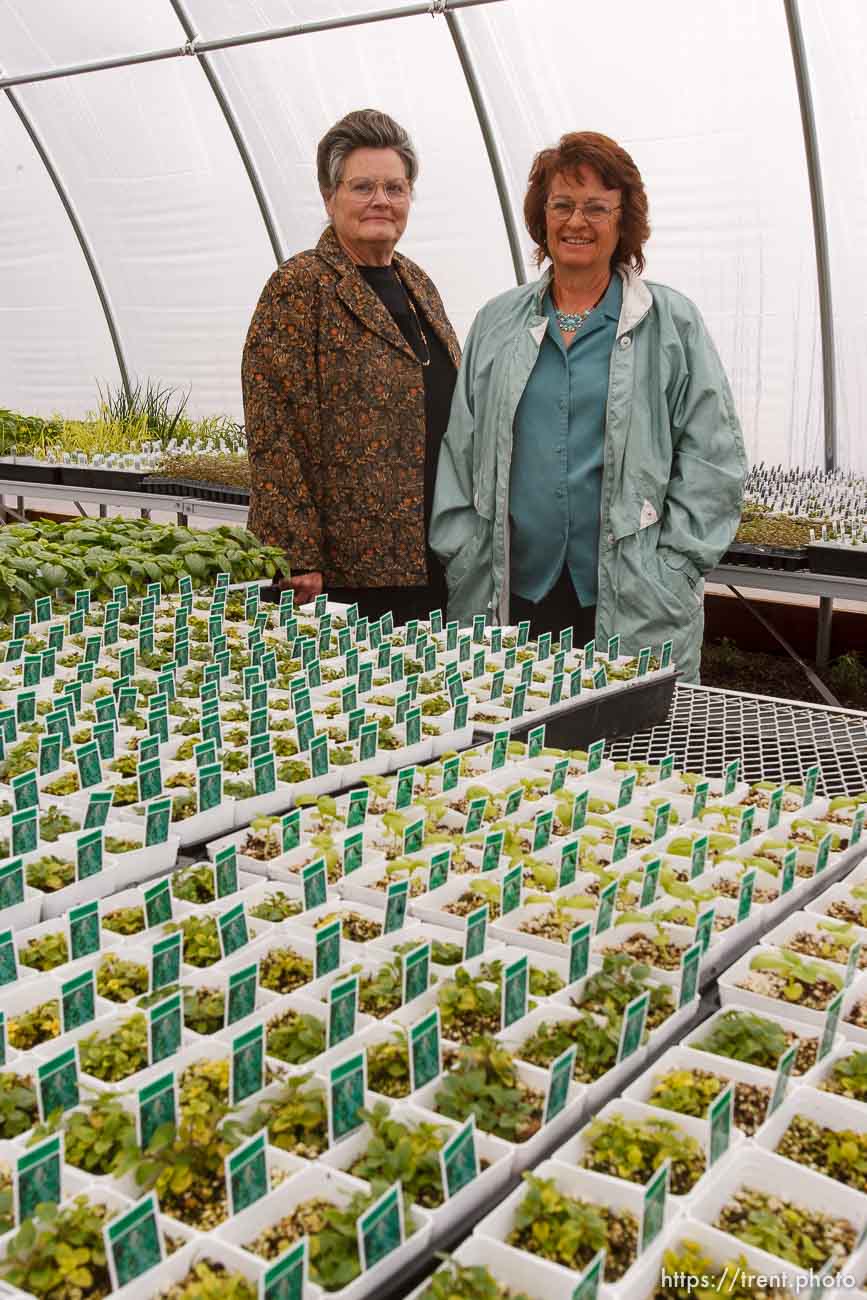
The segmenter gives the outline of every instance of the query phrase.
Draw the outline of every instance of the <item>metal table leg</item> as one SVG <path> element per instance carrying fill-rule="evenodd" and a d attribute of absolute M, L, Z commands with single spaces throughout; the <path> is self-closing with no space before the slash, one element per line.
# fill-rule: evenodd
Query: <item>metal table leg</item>
<path fill-rule="evenodd" d="M 818 668 L 825 668 L 829 662 L 831 643 L 831 634 L 833 610 L 833 598 L 822 596 L 819 601 L 816 654 L 816 664 Z"/>

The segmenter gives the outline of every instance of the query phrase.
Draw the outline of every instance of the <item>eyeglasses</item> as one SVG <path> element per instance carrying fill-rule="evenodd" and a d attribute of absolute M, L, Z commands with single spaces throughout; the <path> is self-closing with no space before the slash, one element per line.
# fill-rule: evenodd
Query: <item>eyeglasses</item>
<path fill-rule="evenodd" d="M 557 221 L 565 221 L 571 218 L 577 208 L 581 213 L 584 219 L 592 224 L 604 224 L 609 221 L 614 212 L 619 211 L 622 205 L 612 207 L 600 201 L 589 201 L 583 204 L 577 204 L 571 199 L 559 197 L 547 200 L 545 207 Z"/>
<path fill-rule="evenodd" d="M 399 179 L 378 181 L 368 178 L 359 177 L 340 182 L 346 186 L 353 200 L 362 201 L 367 201 L 374 197 L 377 191 L 381 187 L 387 200 L 394 203 L 407 201 L 410 196 L 410 186 L 408 181 Z"/>

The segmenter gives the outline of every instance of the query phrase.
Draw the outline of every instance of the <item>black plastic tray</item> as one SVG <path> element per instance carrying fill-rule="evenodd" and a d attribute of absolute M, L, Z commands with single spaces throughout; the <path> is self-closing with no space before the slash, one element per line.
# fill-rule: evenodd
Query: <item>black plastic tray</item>
<path fill-rule="evenodd" d="M 807 546 L 809 569 L 815 573 L 856 578 L 867 579 L 867 545 L 855 546 L 838 544 L 831 542 L 819 542 Z"/>
<path fill-rule="evenodd" d="M 627 688 L 614 694 L 601 693 L 595 700 L 591 692 L 584 693 L 575 699 L 575 707 L 544 718 L 546 729 L 546 744 L 558 748 L 586 748 L 601 737 L 608 740 L 646 730 L 664 724 L 669 714 L 678 673 L 668 672 L 663 676 L 653 676 L 644 681 L 635 682 Z M 542 721 L 531 716 L 510 734 L 513 738 L 525 740 L 529 732 Z"/>
<path fill-rule="evenodd" d="M 723 564 L 750 565 L 756 567 L 778 569 L 793 571 L 807 567 L 807 547 L 789 548 L 734 542 L 721 560 Z"/>
<path fill-rule="evenodd" d="M 223 485 L 179 478 L 165 478 L 158 476 L 151 476 L 142 480 L 142 490 L 156 494 L 180 496 L 215 502 L 244 505 L 249 505 L 249 490 L 234 488 Z"/>
<path fill-rule="evenodd" d="M 141 472 L 89 466 L 61 465 L 57 467 L 58 481 L 67 486 L 134 492 L 140 491 L 142 477 Z"/>
<path fill-rule="evenodd" d="M 44 461 L 35 460 L 29 461 L 13 461 L 0 458 L 0 478 L 22 482 L 53 483 L 59 483 L 59 467 Z"/>

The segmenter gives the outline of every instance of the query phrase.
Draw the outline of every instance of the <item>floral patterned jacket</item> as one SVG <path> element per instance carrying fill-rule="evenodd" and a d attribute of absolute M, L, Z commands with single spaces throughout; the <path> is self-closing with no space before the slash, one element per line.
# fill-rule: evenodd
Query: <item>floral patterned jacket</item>
<path fill-rule="evenodd" d="M 249 327 L 241 368 L 251 477 L 249 528 L 264 542 L 286 548 L 293 572 L 322 571 L 327 586 L 413 586 L 427 583 L 424 511 L 425 410 L 422 367 L 385 306 L 357 271 L 329 225 L 315 249 L 300 253 L 278 267 L 264 288 Z M 392 264 L 456 365 L 460 362 L 459 345 L 434 284 L 417 265 L 396 253 Z"/>

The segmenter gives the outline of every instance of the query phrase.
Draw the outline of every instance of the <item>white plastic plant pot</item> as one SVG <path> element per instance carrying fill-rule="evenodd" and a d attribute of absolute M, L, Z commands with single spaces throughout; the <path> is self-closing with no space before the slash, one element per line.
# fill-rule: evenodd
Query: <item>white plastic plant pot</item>
<path fill-rule="evenodd" d="M 472 1215 L 479 1202 L 496 1196 L 502 1192 L 511 1175 L 514 1149 L 512 1144 L 480 1132 L 476 1136 L 476 1148 L 480 1171 L 478 1177 L 438 1207 L 424 1209 L 431 1221 L 431 1246 L 435 1246 L 467 1217 Z M 351 1174 L 352 1167 L 366 1152 L 372 1137 L 370 1126 L 365 1123 L 362 1128 L 328 1150 L 321 1158 L 321 1164 Z M 403 1101 L 392 1105 L 389 1118 L 412 1127 L 422 1124 L 434 1124 L 441 1129 L 446 1140 L 460 1130 L 461 1124 Z"/>
<path fill-rule="evenodd" d="M 207 1042 L 219 1040 L 230 1042 L 235 1037 L 270 1014 L 273 1005 L 281 999 L 266 989 L 257 987 L 255 1007 L 249 1015 L 236 1021 L 227 1027 L 215 1029 L 209 1034 L 188 1026 L 186 1031 L 194 1041 L 201 1040 Z M 192 975 L 184 974 L 182 984 L 184 994 L 201 990 L 221 992 L 225 1002 L 228 992 L 230 976 L 238 970 L 253 964 L 245 956 L 220 963 L 215 967 L 198 970 Z"/>
<path fill-rule="evenodd" d="M 593 1123 L 619 1117 L 630 1123 L 660 1123 L 666 1126 L 673 1125 L 678 1131 L 675 1136 L 692 1138 L 697 1142 L 706 1160 L 709 1145 L 710 1127 L 708 1120 L 672 1113 L 634 1101 L 621 1098 L 609 1102 L 586 1122 L 580 1131 L 552 1153 L 552 1158 L 575 1168 L 584 1168 L 590 1145 L 589 1130 Z M 689 1191 L 680 1195 L 670 1193 L 673 1204 L 684 1210 L 693 1204 L 702 1191 L 718 1177 L 723 1164 L 741 1149 L 744 1140 L 741 1131 L 733 1128 L 728 1152 L 702 1174 Z M 620 1181 L 631 1181 L 612 1175 L 605 1175 Z M 642 1186 L 636 1179 L 631 1185 Z"/>
<path fill-rule="evenodd" d="M 301 887 L 289 882 L 267 880 L 258 875 L 247 875 L 254 883 L 247 886 L 244 891 L 244 901 L 248 918 L 259 926 L 263 937 L 276 928 L 281 927 L 287 919 L 291 919 L 296 913 L 273 920 L 255 914 L 256 909 L 264 906 L 281 896 L 290 903 L 297 903 L 299 913 L 303 908 L 303 893 Z M 327 897 L 335 902 L 339 899 L 335 891 L 329 890 Z"/>
<path fill-rule="evenodd" d="M 777 1010 L 793 1019 L 812 1026 L 821 1033 L 827 1008 L 814 1009 L 769 993 L 760 992 L 744 987 L 745 981 L 752 977 L 754 981 L 761 978 L 761 973 L 751 968 L 755 960 L 764 960 L 784 950 L 758 945 L 747 953 L 718 977 L 718 985 L 722 1007 L 735 1003 L 752 1008 L 761 1014 L 773 1014 Z M 813 959 L 804 959 L 813 967 L 827 973 L 827 978 L 838 988 L 842 988 L 844 971 L 842 967 Z M 863 996 L 867 991 L 867 975 L 856 976 L 849 990 L 848 998 Z M 827 998 L 830 1003 L 834 993 Z"/>
<path fill-rule="evenodd" d="M 315 944 L 315 931 L 324 918 L 344 918 L 351 914 L 358 916 L 371 923 L 371 928 L 376 927 L 376 931 L 369 940 L 351 939 L 343 939 L 342 947 L 352 944 L 357 948 L 361 947 L 366 949 L 367 944 L 382 937 L 382 930 L 385 914 L 382 909 L 371 907 L 365 904 L 341 899 L 335 906 L 328 902 L 303 912 L 286 923 L 287 929 Z M 404 930 L 408 931 L 414 927 L 414 918 L 408 913 Z"/>
<path fill-rule="evenodd" d="M 44 775 L 37 775 L 37 783 L 40 793 L 40 802 L 43 795 L 48 796 L 55 796 L 55 791 L 48 789 L 64 777 L 71 776 L 75 778 L 75 788 L 69 793 L 74 795 L 79 793 L 80 789 L 78 782 L 78 772 L 75 764 L 62 761 L 56 770 Z M 106 782 L 91 787 L 91 791 L 101 791 L 107 788 Z M 57 793 L 56 798 L 65 797 Z"/>
<path fill-rule="evenodd" d="M 20 985 L 35 978 L 50 974 L 65 978 L 70 962 L 55 967 L 49 972 L 25 964 L 22 960 L 22 955 L 26 947 L 32 942 L 37 942 L 51 935 L 61 934 L 65 940 L 67 936 L 67 927 L 61 918 L 38 923 L 15 931 L 14 937 L 17 954 L 18 974 L 17 984 Z M 0 990 L 0 1001 L 4 995 Z"/>
<path fill-rule="evenodd" d="M 721 1008 L 686 1034 L 681 1045 L 695 1050 L 707 1064 L 707 1069 L 714 1070 L 720 1069 L 733 1059 L 703 1049 L 700 1044 L 708 1039 L 718 1022 L 732 1012 L 740 1012 L 760 1016 L 775 1023 L 789 1036 L 791 1043 L 797 1039 L 815 1044 L 817 1049 L 822 1036 L 822 1029 L 787 1014 L 788 1008 L 774 1002 L 769 1009 L 759 1009 L 736 996 L 731 1002 L 724 1002 Z M 797 1059 L 792 1074 L 792 1081 L 802 1082 L 805 1072 L 797 1070 Z M 836 1046 L 843 1042 L 843 1033 L 837 1032 L 834 1037 L 832 1046 Z M 771 1070 L 763 1070 L 772 1087 L 775 1072 Z"/>
<path fill-rule="evenodd" d="M 123 883 L 117 870 L 117 859 L 108 854 L 103 854 L 103 870 L 80 881 L 74 881 L 61 889 L 49 892 L 37 890 L 41 897 L 41 917 L 46 920 L 65 915 L 69 909 L 85 902 L 104 897 L 122 887 Z M 29 866 L 45 857 L 58 855 L 52 851 L 56 846 L 47 845 L 23 856 L 25 875 Z M 64 861 L 76 862 L 73 852 Z"/>
<path fill-rule="evenodd" d="M 117 1213 L 122 1213 L 133 1205 L 130 1199 L 107 1187 L 99 1186 L 90 1181 L 82 1191 L 73 1195 L 84 1194 L 91 1205 L 102 1205 Z M 0 1237 L 0 1266 L 6 1259 L 9 1246 L 19 1229 L 14 1228 Z M 9 1294 L 21 1300 L 32 1300 L 31 1293 L 22 1291 L 9 1285 Z M 66 1199 L 61 1205 L 61 1209 L 70 1202 Z"/>
<path fill-rule="evenodd" d="M 698 1071 L 715 1075 L 722 1080 L 763 1090 L 768 1105 L 772 1096 L 775 1079 L 773 1072 L 729 1058 L 714 1056 L 677 1044 L 667 1049 L 664 1054 L 651 1064 L 630 1084 L 623 1090 L 623 1099 L 643 1103 L 653 1112 L 678 1118 L 685 1117 L 682 1112 L 669 1110 L 651 1103 L 650 1099 L 660 1079 L 675 1071 Z M 762 1123 L 757 1123 L 757 1132 Z"/>
<path fill-rule="evenodd" d="M 453 962 L 439 963 L 432 959 L 431 966 L 431 974 L 443 978 L 449 978 L 462 962 L 463 945 L 451 927 L 422 922 L 418 922 L 412 929 L 412 943 L 419 944 L 429 941 L 433 944 L 449 945 L 453 949 L 459 949 L 462 956 Z M 377 957 L 381 956 L 388 957 L 394 955 L 394 949 L 407 941 L 407 936 L 396 930 L 369 945 L 371 959 L 375 948 Z M 485 952 L 486 957 L 503 956 L 504 945 L 489 942 Z"/>
<path fill-rule="evenodd" d="M 657 933 L 657 926 L 653 924 L 639 924 L 635 923 L 612 927 L 591 940 L 591 957 L 601 960 L 608 951 L 621 952 L 629 952 L 623 945 L 629 940 L 637 936 L 653 940 Z M 686 927 L 676 925 L 664 924 L 660 928 L 667 942 L 679 950 L 682 955 L 694 942 L 694 931 Z M 676 989 L 680 987 L 681 973 L 680 963 L 675 969 L 667 969 L 654 963 L 652 957 L 644 958 L 650 966 L 655 979 L 668 984 Z"/>
<path fill-rule="evenodd" d="M 329 1014 L 327 1005 L 303 991 L 280 996 L 272 995 L 270 1003 L 257 1013 L 256 1019 L 265 1021 L 266 1051 L 274 1067 L 286 1071 L 288 1075 L 307 1074 L 312 1071 L 325 1075 L 332 1063 L 337 1064 L 347 1055 L 346 1041 L 328 1050 L 327 1046 L 317 1055 L 296 1063 L 288 1062 L 268 1051 L 268 1036 L 272 1026 L 290 1012 L 295 1012 L 314 1018 L 323 1028 L 323 1042 L 327 1044 Z M 354 1041 L 371 1025 L 378 1023 L 371 1016 L 359 1013 L 356 1017 Z M 228 1043 L 238 1030 L 233 1026 L 217 1035 Z M 242 1024 L 253 1023 L 252 1019 Z"/>
<path fill-rule="evenodd" d="M 42 891 L 34 889 L 27 885 L 25 880 L 22 901 L 0 910 L 0 922 L 3 928 L 10 928 L 15 931 L 37 925 L 42 917 L 43 901 L 46 896 Z"/>
<path fill-rule="evenodd" d="M 268 794 L 252 796 L 248 798 L 236 799 L 234 805 L 234 829 L 246 827 L 254 818 L 261 816 L 276 815 L 285 812 L 293 806 L 295 795 L 295 787 L 278 780 L 275 785 L 275 790 Z M 254 779 L 250 770 L 240 775 L 242 779 Z"/>
<path fill-rule="evenodd" d="M 806 905 L 806 911 L 812 914 L 839 920 L 846 920 L 854 924 L 862 924 L 867 918 L 867 897 L 860 899 L 852 893 L 853 876 L 841 882 L 830 886 Z"/>
<path fill-rule="evenodd" d="M 388 874 L 388 862 L 384 855 L 376 854 L 371 857 L 366 853 L 364 865 L 347 876 L 342 876 L 337 884 L 337 890 L 342 901 L 362 903 L 375 910 L 384 910 L 387 903 L 387 885 L 409 877 L 404 874 Z M 426 887 L 410 896 L 418 898 L 425 894 L 431 853 L 423 850 L 411 856 L 411 860 L 419 864 L 411 874 L 412 881 L 420 881 Z M 374 887 L 381 882 L 381 887 Z"/>
<path fill-rule="evenodd" d="M 260 987 L 264 987 L 262 983 L 262 963 L 272 951 L 290 949 L 294 954 L 310 962 L 311 979 L 291 992 L 303 990 L 306 996 L 317 997 L 313 990 L 322 982 L 315 979 L 315 944 L 306 932 L 289 928 L 289 922 L 281 926 L 270 926 L 252 943 L 243 950 L 245 964 L 258 963 Z M 341 970 L 350 962 L 358 959 L 359 950 L 356 945 L 341 943 Z M 281 990 L 266 990 L 280 996 L 286 996 Z"/>
<path fill-rule="evenodd" d="M 234 1217 L 214 1232 L 213 1239 L 233 1246 L 251 1259 L 258 1259 L 247 1248 L 264 1229 L 286 1217 L 300 1204 L 314 1198 L 325 1198 L 344 1208 L 356 1193 L 369 1191 L 369 1184 L 321 1164 L 294 1175 L 279 1187 Z M 388 1280 L 398 1275 L 427 1250 L 430 1241 L 431 1225 L 429 1215 L 412 1206 L 410 1216 L 415 1231 L 397 1248 L 371 1269 L 361 1274 L 346 1286 L 327 1293 L 335 1300 L 360 1300 L 364 1297 L 375 1296 Z"/>
<path fill-rule="evenodd" d="M 839 1027 L 845 1038 L 867 1047 L 867 988 L 865 984 L 866 977 L 862 974 L 852 985 L 844 998 Z"/>
<path fill-rule="evenodd" d="M 858 1053 L 863 1057 L 867 1049 L 864 1044 L 857 1041 L 844 1040 L 802 1077 L 801 1082 L 805 1085 L 822 1092 L 830 1098 L 834 1098 L 843 1094 L 827 1090 L 826 1085 L 830 1079 L 835 1068 L 839 1063 L 848 1060 Z M 854 1098 L 849 1098 L 866 1107 L 867 1102 Z"/>
<path fill-rule="evenodd" d="M 125 822 L 119 819 L 115 821 L 108 820 L 105 829 L 105 836 L 123 840 L 136 840 L 142 847 L 114 855 L 117 874 L 117 889 L 123 889 L 152 879 L 173 868 L 177 861 L 181 838 L 176 833 L 169 834 L 163 843 L 146 846 L 144 828 L 142 820 Z"/>
<path fill-rule="evenodd" d="M 184 872 L 200 867 L 207 867 L 216 893 L 215 873 L 211 863 L 202 860 L 174 870 L 169 878 L 172 889 L 172 897 L 173 907 L 184 903 L 193 913 L 199 913 L 217 905 L 229 907 L 242 900 L 248 901 L 248 890 L 262 881 L 260 875 L 239 870 L 237 874 L 237 890 L 223 895 L 219 900 L 215 898 L 203 903 L 179 898 L 176 894 L 174 888 L 175 879 Z"/>
<path fill-rule="evenodd" d="M 36 1048 L 34 1054 L 42 1063 L 52 1058 L 65 1048 L 78 1044 L 85 1038 L 95 1034 L 102 1040 L 113 1033 L 137 1011 L 129 1006 L 117 1008 L 109 1002 L 110 1011 L 89 1024 L 69 1033 L 61 1039 L 55 1039 Z M 139 1086 L 139 1081 L 148 1074 L 150 1067 L 145 1066 L 140 1070 L 132 1073 L 119 1080 L 102 1080 L 79 1067 L 79 1080 L 82 1090 L 89 1089 L 95 1092 L 114 1092 L 121 1093 Z M 182 1031 L 181 1048 L 191 1044 L 198 1036 Z M 161 1069 L 164 1074 L 167 1066 L 165 1061 L 155 1068 L 157 1078 Z M 80 1065 L 80 1047 L 78 1053 Z"/>
<path fill-rule="evenodd" d="M 549 1068 L 530 1061 L 522 1054 L 527 1043 L 542 1026 L 577 1021 L 588 1015 L 601 1027 L 605 1024 L 605 1018 L 590 1012 L 583 1012 L 571 1006 L 561 1005 L 552 1000 L 539 1006 L 518 1021 L 498 1033 L 496 1037 L 509 1051 L 517 1063 L 531 1065 L 548 1077 Z M 597 1079 L 590 1082 L 572 1080 L 584 1110 L 589 1113 L 610 1097 L 616 1095 L 623 1076 L 639 1068 L 646 1056 L 646 1045 L 643 1044 L 623 1062 L 616 1064 Z M 581 1062 L 579 1056 L 576 1060 L 576 1072 L 580 1070 Z"/>
<path fill-rule="evenodd" d="M 14 1030 L 12 1022 L 41 1005 L 53 1001 L 57 1003 L 58 1034 L 31 1049 L 36 1055 L 43 1056 L 45 1051 L 51 1056 L 69 1046 L 80 1031 L 70 1031 L 62 1034 L 61 987 L 64 978 L 50 973 L 37 980 L 28 980 L 3 987 L 0 991 L 0 1007 L 5 1012 L 7 1042 L 14 1047 Z M 95 1016 L 90 1025 L 99 1023 L 116 1009 L 112 1003 L 96 995 L 94 1000 Z"/>
<path fill-rule="evenodd" d="M 176 926 L 181 922 L 194 917 L 197 922 L 208 918 L 213 919 L 219 931 L 219 915 L 241 904 L 242 899 L 239 895 L 231 898 L 195 908 L 176 899 L 172 899 L 173 920 L 153 929 L 155 933 L 148 932 L 149 941 L 162 939 L 175 931 L 167 929 L 170 924 Z M 248 963 L 253 961 L 254 957 L 250 955 L 256 942 L 272 933 L 274 927 L 265 925 L 247 916 L 246 920 L 248 943 L 232 955 L 246 958 Z M 208 965 L 200 966 L 183 959 L 181 970 L 182 978 L 199 974 L 212 970 L 224 960 L 222 956 Z"/>
<path fill-rule="evenodd" d="M 86 1190 L 94 1181 L 92 1176 L 64 1163 L 61 1168 L 61 1199 L 66 1201 Z M 12 1141 L 0 1140 L 0 1164 L 6 1165 L 10 1172 L 14 1170 L 17 1160 L 27 1151 L 27 1138 L 24 1134 L 22 1138 Z"/>
<path fill-rule="evenodd" d="M 808 935 L 820 940 L 833 941 L 835 937 L 834 927 L 847 930 L 847 938 L 862 943 L 860 971 L 867 969 L 867 928 L 849 926 L 844 922 L 835 921 L 806 911 L 794 913 L 760 938 L 760 943 L 764 946 L 786 948 L 797 935 Z M 834 965 L 840 965 L 845 969 L 847 960 L 841 951 L 837 956 L 823 959 Z"/>
<path fill-rule="evenodd" d="M 460 1246 L 449 1254 L 450 1260 L 464 1268 L 484 1267 L 501 1287 L 511 1293 L 518 1293 L 530 1300 L 573 1300 L 575 1276 L 553 1266 L 548 1261 L 512 1250 L 501 1243 L 490 1239 L 473 1236 L 463 1241 Z M 407 1300 L 422 1300 L 432 1280 L 428 1278 L 407 1296 Z M 603 1287 L 599 1294 L 605 1300 L 609 1290 Z M 448 1266 L 448 1260 L 440 1266 L 445 1270 Z"/>
<path fill-rule="evenodd" d="M 142 1300 L 145 1295 L 157 1300 L 173 1286 L 183 1282 L 198 1261 L 221 1265 L 231 1274 L 241 1274 L 255 1287 L 264 1269 L 243 1252 L 237 1251 L 209 1234 L 206 1238 L 195 1234 L 185 1245 L 158 1265 L 114 1293 L 115 1300 Z M 323 1292 L 311 1285 L 305 1292 L 305 1300 L 321 1300 Z M 178 1226 L 173 1221 L 171 1229 L 172 1235 L 178 1235 Z"/>
<path fill-rule="evenodd" d="M 267 877 L 272 867 L 286 866 L 292 855 L 280 853 L 269 859 L 260 859 L 243 851 L 249 840 L 252 828 L 248 825 L 239 830 L 235 830 L 207 843 L 207 856 L 212 862 L 220 851 L 231 846 L 235 846 L 239 870 L 261 877 Z M 278 820 L 275 824 L 275 832 L 278 842 L 280 837 L 280 826 Z"/>
<path fill-rule="evenodd" d="M 616 1212 L 629 1212 L 637 1219 L 640 1231 L 644 1188 L 590 1171 L 572 1168 L 556 1159 L 552 1158 L 544 1161 L 531 1173 L 544 1180 L 552 1179 L 561 1193 L 594 1205 L 607 1207 Z M 515 1255 L 523 1256 L 526 1252 L 508 1244 L 508 1238 L 514 1229 L 516 1212 L 526 1196 L 526 1188 L 522 1185 L 517 1188 L 475 1227 L 475 1236 L 500 1242 Z M 617 1281 L 623 1295 L 635 1295 L 631 1286 L 642 1257 L 638 1255 L 633 1263 Z M 666 1224 L 678 1220 L 681 1210 L 668 1197 L 665 1215 Z M 575 1280 L 575 1272 L 551 1262 L 552 1267 Z"/>
<path fill-rule="evenodd" d="M 718 1225 L 719 1214 L 739 1191 L 747 1188 L 758 1191 L 808 1210 L 846 1220 L 855 1228 L 856 1242 L 867 1224 L 867 1197 L 842 1184 L 801 1165 L 794 1174 L 792 1163 L 769 1152 L 762 1141 L 760 1146 L 747 1145 L 717 1168 L 715 1178 L 703 1186 L 690 1202 L 688 1210 L 690 1217 L 722 1233 L 737 1246 L 741 1244 L 738 1237 L 724 1232 Z M 799 1266 L 774 1255 L 787 1268 Z M 841 1260 L 839 1272 L 847 1272 L 846 1260 Z M 766 1127 L 766 1133 L 774 1128 L 775 1116 Z M 800 1088 L 791 1100 L 807 1090 Z M 802 1266 L 802 1271 L 809 1272 L 809 1266 Z"/>
<path fill-rule="evenodd" d="M 781 896 L 779 892 L 779 879 L 760 869 L 756 869 L 753 898 L 748 925 L 756 935 L 770 927 L 777 915 L 791 905 L 795 897 L 794 890 L 788 895 Z M 713 890 L 718 899 L 736 902 L 741 876 L 746 868 L 733 858 L 723 858 L 704 872 L 692 882 L 697 888 Z"/>
<path fill-rule="evenodd" d="M 100 900 L 101 934 L 102 947 L 117 947 L 131 943 L 135 944 L 148 943 L 163 936 L 162 928 L 158 926 L 151 930 L 146 927 L 131 935 L 125 935 L 111 929 L 103 923 L 105 917 L 124 910 L 134 908 L 141 908 L 143 920 L 146 918 L 143 889 L 138 888 L 129 888 L 106 896 Z M 173 899 L 172 904 L 173 919 L 177 920 L 192 913 L 193 909 L 181 901 Z"/>
<path fill-rule="evenodd" d="M 430 738 L 431 748 L 431 758 L 435 759 L 450 751 L 460 751 L 468 747 L 472 741 L 473 725 L 469 720 L 462 728 L 456 730 L 454 726 L 454 711 L 450 709 L 448 713 L 432 718 L 427 718 L 426 722 L 433 722 L 437 724 L 439 731 L 438 735 Z"/>
<path fill-rule="evenodd" d="M 221 803 L 217 806 L 204 812 L 199 812 L 182 821 L 171 823 L 173 833 L 179 838 L 180 846 L 184 848 L 192 844 L 199 844 L 224 834 L 233 828 L 235 821 L 234 807 L 235 801 L 232 796 L 224 794 Z"/>
<path fill-rule="evenodd" d="M 552 903 L 528 903 L 489 924 L 488 933 L 490 939 L 511 947 L 519 947 L 542 954 L 549 958 L 569 962 L 569 944 L 524 930 L 524 925 L 548 914 L 561 891 L 552 894 Z M 582 892 L 584 879 L 594 879 L 583 873 L 569 888 L 568 893 L 578 898 L 587 898 L 587 907 L 574 907 L 574 927 L 588 920 L 592 922 L 596 911 L 597 901 L 593 894 Z"/>

